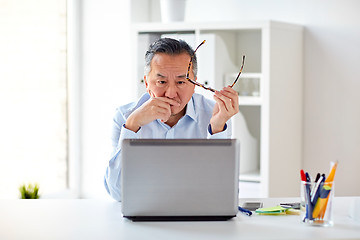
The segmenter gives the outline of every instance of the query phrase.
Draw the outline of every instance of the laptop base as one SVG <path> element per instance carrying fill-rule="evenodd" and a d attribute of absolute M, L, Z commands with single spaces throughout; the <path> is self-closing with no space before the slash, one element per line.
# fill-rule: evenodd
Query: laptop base
<path fill-rule="evenodd" d="M 131 220 L 135 222 L 142 221 L 225 221 L 230 219 L 236 216 L 237 215 L 226 215 L 222 216 L 125 216 L 123 217 Z"/>

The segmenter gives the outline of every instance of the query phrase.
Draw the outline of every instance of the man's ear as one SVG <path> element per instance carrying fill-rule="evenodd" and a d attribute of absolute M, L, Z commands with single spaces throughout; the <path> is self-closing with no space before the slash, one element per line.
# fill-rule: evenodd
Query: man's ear
<path fill-rule="evenodd" d="M 148 87 L 147 78 L 146 80 L 146 75 L 144 75 L 144 81 L 146 89 Z"/>
<path fill-rule="evenodd" d="M 193 90 L 195 93 L 195 87 L 196 87 L 193 83 Z M 194 80 L 197 81 L 197 77 L 195 77 Z"/>
<path fill-rule="evenodd" d="M 146 75 L 144 75 L 144 81 L 146 89 L 146 92 L 152 97 L 156 97 L 154 95 L 148 87 L 149 85 L 146 78 Z"/>

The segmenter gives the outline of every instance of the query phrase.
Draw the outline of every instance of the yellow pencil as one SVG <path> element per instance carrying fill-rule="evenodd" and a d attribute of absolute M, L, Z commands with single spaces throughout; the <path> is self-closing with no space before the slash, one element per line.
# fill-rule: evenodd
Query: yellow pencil
<path fill-rule="evenodd" d="M 325 179 L 325 184 L 331 187 L 332 189 L 332 185 L 334 180 L 336 169 L 337 169 L 338 161 L 336 161 L 332 167 L 328 176 L 326 180 Z M 325 218 L 324 217 L 326 211 L 326 208 L 330 194 L 329 194 L 324 204 L 324 207 L 319 214 L 320 219 L 321 218 Z"/>

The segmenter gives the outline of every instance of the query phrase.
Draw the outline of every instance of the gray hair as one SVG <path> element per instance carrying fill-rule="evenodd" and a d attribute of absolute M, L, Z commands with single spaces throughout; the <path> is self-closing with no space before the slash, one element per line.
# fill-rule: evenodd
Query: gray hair
<path fill-rule="evenodd" d="M 151 69 L 151 62 L 156 53 L 163 53 L 171 55 L 177 55 L 183 53 L 188 53 L 190 57 L 193 56 L 194 54 L 192 65 L 192 70 L 195 78 L 197 75 L 197 59 L 193 49 L 192 49 L 190 45 L 183 40 L 177 40 L 170 38 L 160 38 L 154 42 L 150 45 L 148 50 L 145 55 L 145 61 L 144 74 L 147 75 L 150 73 Z"/>

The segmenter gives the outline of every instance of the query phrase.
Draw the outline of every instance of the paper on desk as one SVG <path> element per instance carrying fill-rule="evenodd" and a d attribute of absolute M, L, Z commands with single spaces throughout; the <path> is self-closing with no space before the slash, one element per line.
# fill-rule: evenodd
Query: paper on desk
<path fill-rule="evenodd" d="M 276 207 L 260 208 L 255 211 L 255 212 L 259 214 L 263 214 L 276 215 L 281 215 L 286 214 L 286 211 L 287 209 L 280 206 L 274 206 Z"/>
<path fill-rule="evenodd" d="M 290 208 L 286 208 L 279 206 L 274 206 L 276 207 L 260 208 L 255 211 L 255 212 L 260 215 L 283 215 L 287 214 L 294 215 L 299 215 L 300 213 L 300 211 L 295 209 Z"/>

